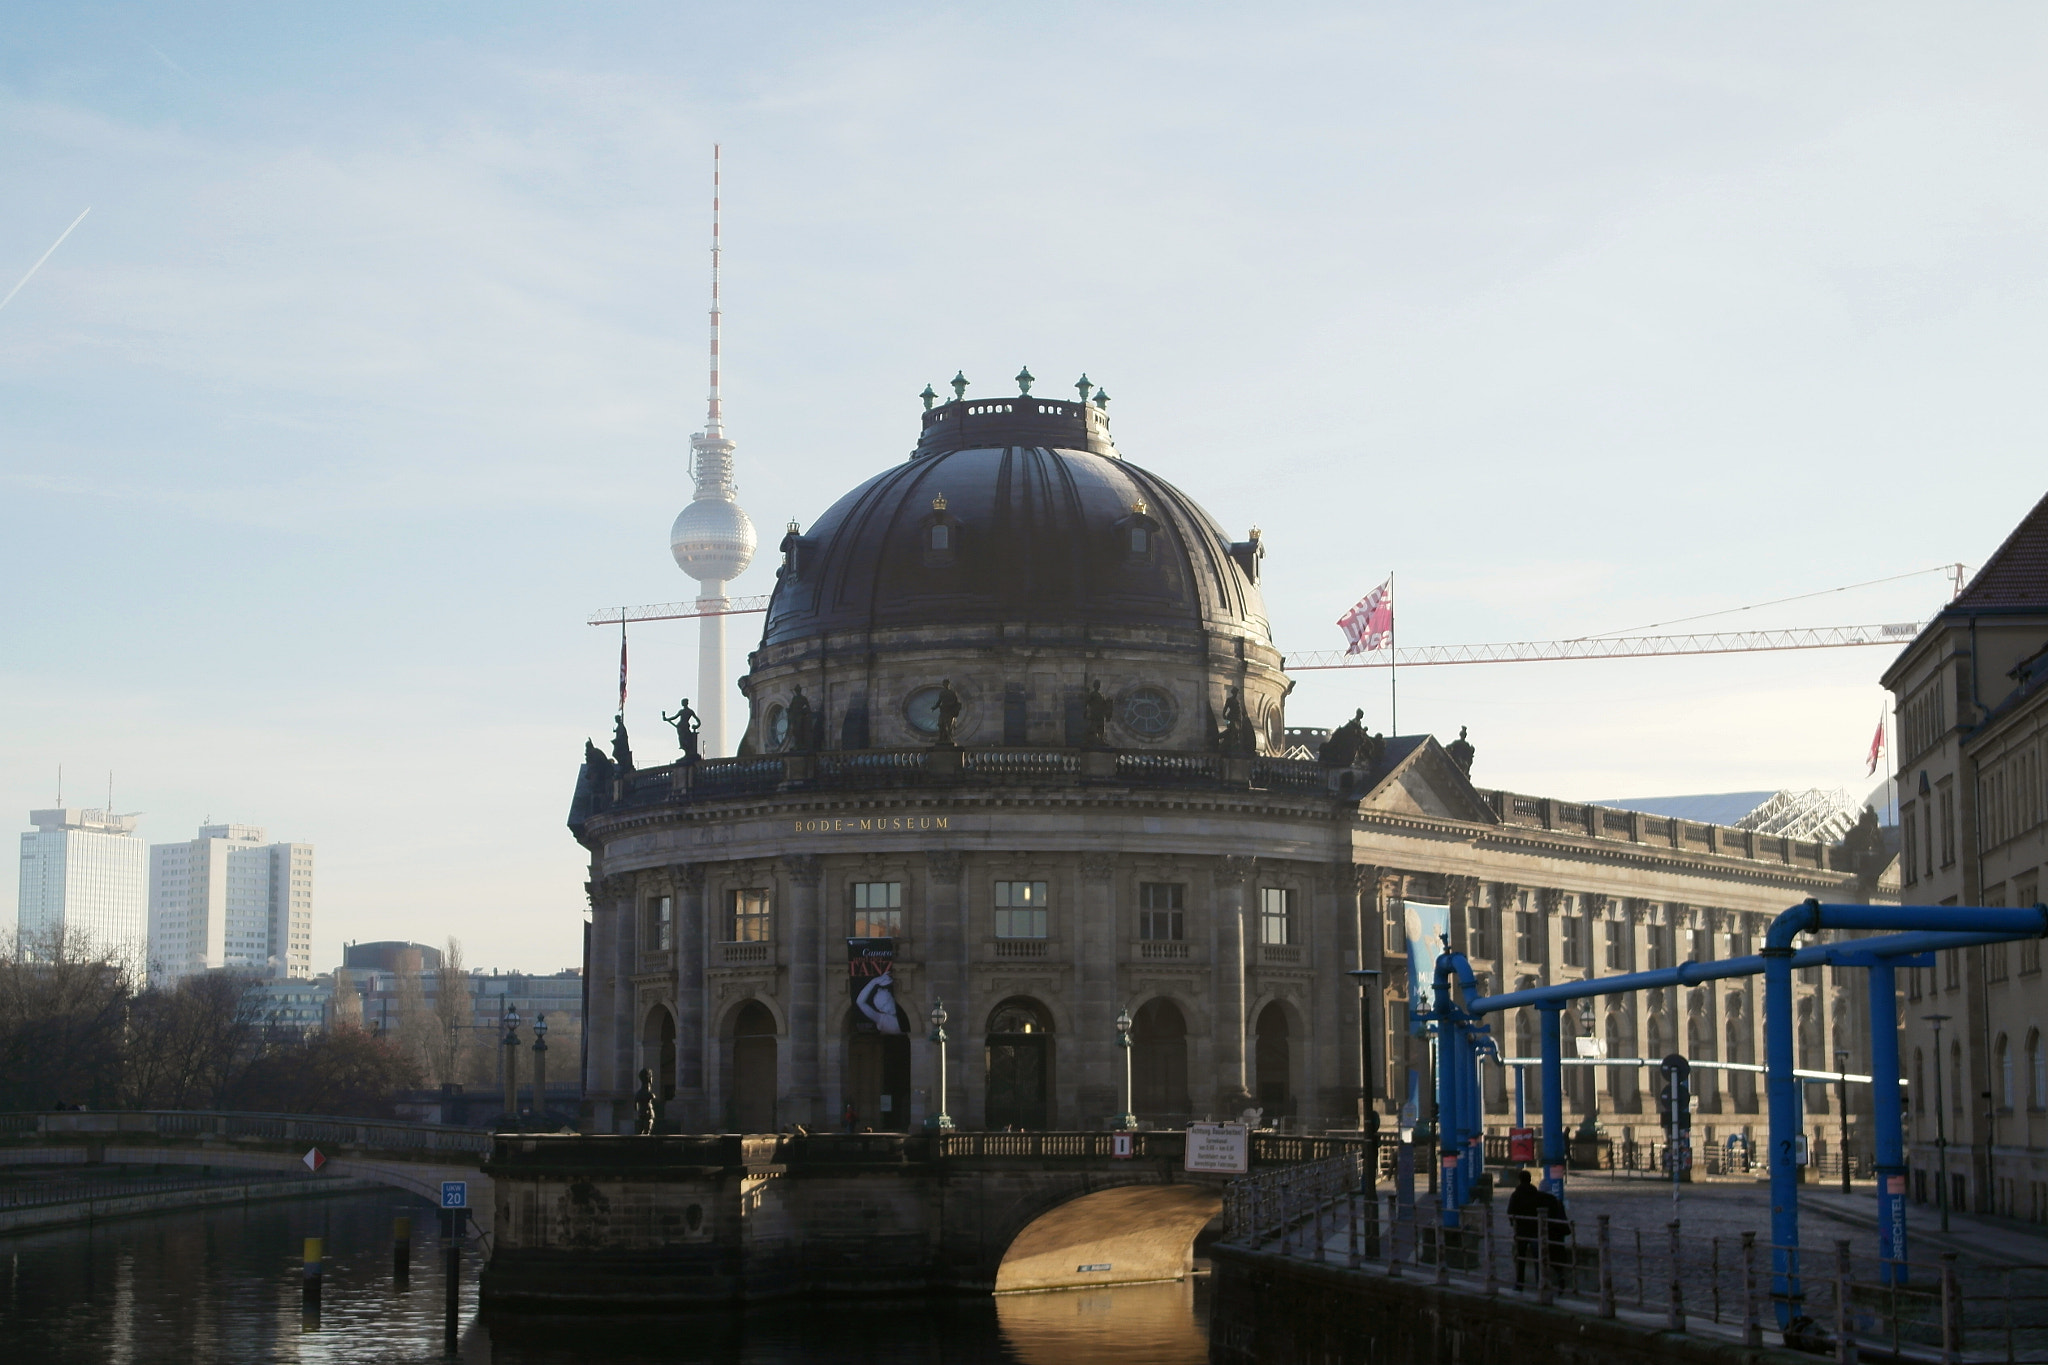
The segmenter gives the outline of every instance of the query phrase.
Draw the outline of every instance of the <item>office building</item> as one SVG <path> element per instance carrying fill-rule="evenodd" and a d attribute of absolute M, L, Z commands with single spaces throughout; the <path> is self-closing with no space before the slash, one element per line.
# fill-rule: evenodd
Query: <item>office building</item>
<path fill-rule="evenodd" d="M 311 939 L 314 902 L 314 849 L 309 843 L 268 843 L 263 828 L 223 823 L 201 827 L 195 839 L 150 847 L 148 874 L 148 932 L 151 966 L 168 980 L 212 969 L 230 968 L 272 978 L 311 979 Z"/>

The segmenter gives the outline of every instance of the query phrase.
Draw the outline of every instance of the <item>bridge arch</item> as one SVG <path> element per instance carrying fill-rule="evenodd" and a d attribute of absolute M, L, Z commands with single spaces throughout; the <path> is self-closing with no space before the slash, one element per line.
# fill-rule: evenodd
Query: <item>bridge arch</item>
<path fill-rule="evenodd" d="M 1091 1180 L 1088 1186 L 1032 1202 L 1020 1209 L 998 1238 L 1004 1249 L 995 1271 L 993 1289 L 998 1293 L 1183 1279 L 1192 1271 L 1194 1239 L 1222 1209 L 1221 1186 L 1143 1177 L 1135 1173 L 1128 1179 Z"/>

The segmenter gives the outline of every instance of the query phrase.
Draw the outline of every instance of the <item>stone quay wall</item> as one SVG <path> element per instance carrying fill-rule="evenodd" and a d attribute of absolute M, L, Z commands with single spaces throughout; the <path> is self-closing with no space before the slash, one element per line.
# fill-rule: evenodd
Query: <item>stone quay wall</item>
<path fill-rule="evenodd" d="M 1665 1330 L 1653 1322 L 1598 1318 L 1503 1292 L 1495 1297 L 1435 1285 L 1426 1279 L 1388 1277 L 1382 1269 L 1353 1270 L 1220 1244 L 1212 1246 L 1211 1365 L 1572 1365 L 1811 1365 L 1814 1356 L 1704 1335 Z"/>

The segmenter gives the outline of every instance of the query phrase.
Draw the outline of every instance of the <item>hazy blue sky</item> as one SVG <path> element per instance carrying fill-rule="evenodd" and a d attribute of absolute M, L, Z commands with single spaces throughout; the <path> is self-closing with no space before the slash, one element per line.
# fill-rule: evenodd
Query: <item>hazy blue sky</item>
<path fill-rule="evenodd" d="M 583 738 L 609 727 L 617 638 L 582 624 L 591 609 L 688 595 L 665 547 L 701 407 L 709 144 L 726 144 L 728 412 L 746 505 L 770 542 L 914 443 L 919 389 L 962 368 L 988 394 L 1025 363 L 1055 392 L 1084 370 L 1110 388 L 1123 452 L 1183 486 L 1235 532 L 1264 528 L 1267 598 L 1283 650 L 1337 647 L 1336 615 L 1395 568 L 1405 643 L 1545 638 L 1622 628 L 1986 555 L 2044 486 L 2042 374 L 2048 366 L 2048 11 L 2024 5 L 333 5 L 13 5 L 0 53 L 0 292 L 88 205 L 92 213 L 0 316 L 0 810 L 49 804 L 60 761 L 73 804 L 101 802 L 107 768 L 151 841 L 185 838 L 209 814 L 319 845 L 318 964 L 346 938 L 463 936 L 476 963 L 546 969 L 576 961 L 583 857 L 561 826 Z M 1480 782 L 1572 798 L 1854 783 L 1879 707 L 1880 650 L 1405 672 L 1401 729 L 1473 730 Z M 654 707 L 694 687 L 693 626 L 641 629 L 631 719 L 643 754 L 666 755 Z M 1945 596 L 1929 577 L 1731 619 L 1760 625 L 1917 619 Z M 1303 674 L 1290 719 L 1386 718 L 1384 675 Z M 772 553 L 734 590 L 769 590 Z M 760 618 L 735 621 L 737 662 Z"/>

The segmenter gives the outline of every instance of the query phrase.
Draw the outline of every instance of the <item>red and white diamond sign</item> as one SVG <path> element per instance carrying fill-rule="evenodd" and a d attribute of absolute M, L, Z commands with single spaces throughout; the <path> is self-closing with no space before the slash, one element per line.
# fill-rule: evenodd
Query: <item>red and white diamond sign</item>
<path fill-rule="evenodd" d="M 302 1159 L 303 1164 L 312 1172 L 317 1173 L 329 1160 L 316 1148 L 309 1149 Z"/>

